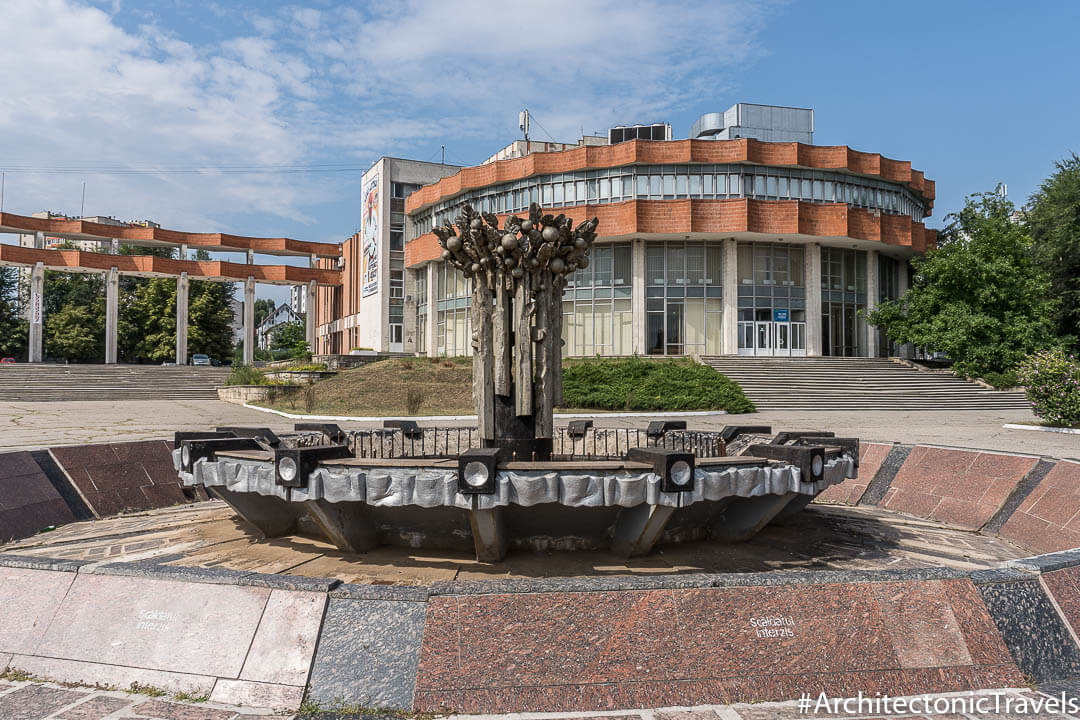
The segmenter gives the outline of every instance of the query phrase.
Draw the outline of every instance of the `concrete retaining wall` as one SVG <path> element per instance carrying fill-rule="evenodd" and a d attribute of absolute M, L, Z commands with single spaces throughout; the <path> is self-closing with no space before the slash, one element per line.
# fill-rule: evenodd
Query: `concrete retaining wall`
<path fill-rule="evenodd" d="M 301 386 L 289 385 L 234 385 L 217 387 L 218 398 L 223 401 L 238 404 L 242 404 L 250 402 L 260 402 L 295 393 Z"/>

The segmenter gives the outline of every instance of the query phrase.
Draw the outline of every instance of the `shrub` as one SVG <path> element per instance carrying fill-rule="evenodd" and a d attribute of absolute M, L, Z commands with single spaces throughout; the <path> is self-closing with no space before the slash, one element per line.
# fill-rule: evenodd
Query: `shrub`
<path fill-rule="evenodd" d="M 731 413 L 753 412 L 755 408 L 736 383 L 708 366 L 689 360 L 650 360 L 635 357 L 631 358 L 586 360 L 565 363 L 563 371 L 563 403 L 565 407 L 616 410 L 661 411 L 726 410 Z"/>
<path fill-rule="evenodd" d="M 259 385 L 268 384 L 267 378 L 253 366 L 240 364 L 234 364 L 225 384 L 228 386 L 235 385 Z"/>
<path fill-rule="evenodd" d="M 1003 389 L 1016 387 L 1019 384 L 1017 376 L 1015 371 L 1006 371 L 1001 373 L 995 372 L 990 372 L 984 373 L 982 380 L 988 384 L 992 385 L 994 388 Z"/>
<path fill-rule="evenodd" d="M 419 387 L 411 387 L 407 389 L 406 398 L 406 411 L 408 415 L 417 415 L 425 398 L 425 393 L 423 389 Z"/>
<path fill-rule="evenodd" d="M 1017 377 L 1025 387 L 1026 395 L 1031 402 L 1034 415 L 1056 426 L 1070 426 L 1080 424 L 1080 361 L 1059 349 L 1032 354 L 1021 363 Z"/>

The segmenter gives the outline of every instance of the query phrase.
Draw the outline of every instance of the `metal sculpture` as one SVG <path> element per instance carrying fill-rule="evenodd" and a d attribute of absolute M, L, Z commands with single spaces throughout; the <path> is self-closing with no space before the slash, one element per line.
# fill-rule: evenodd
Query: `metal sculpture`
<path fill-rule="evenodd" d="M 571 217 L 543 213 L 539 205 L 532 203 L 527 220 L 511 215 L 501 230 L 496 215 L 478 212 L 467 204 L 454 222 L 433 229 L 443 250 L 442 258 L 472 280 L 473 397 L 477 413 L 479 434 L 486 446 L 505 448 L 508 455 L 524 459 L 546 459 L 551 453 L 553 430 L 553 408 L 561 402 L 562 295 L 568 274 L 587 267 L 598 224 L 596 217 L 574 226 Z"/>

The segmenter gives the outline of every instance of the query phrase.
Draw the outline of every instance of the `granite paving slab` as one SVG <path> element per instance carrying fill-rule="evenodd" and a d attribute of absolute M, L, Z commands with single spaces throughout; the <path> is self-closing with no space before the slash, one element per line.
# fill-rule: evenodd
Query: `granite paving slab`
<path fill-rule="evenodd" d="M 341 702 L 372 707 L 409 708 L 413 707 L 415 682 L 425 624 L 425 603 L 382 600 L 356 600 L 332 597 L 329 601 L 310 677 L 309 699 L 326 706 Z"/>
<path fill-rule="evenodd" d="M 886 457 L 881 463 L 875 475 L 869 479 L 869 484 L 857 502 L 861 505 L 878 505 L 886 495 L 894 479 L 908 458 L 912 448 L 904 445 L 894 445 L 889 451 Z"/>
<path fill-rule="evenodd" d="M 76 574 L 22 568 L 0 567 L 0 652 L 12 654 L 34 653 L 70 587 L 76 578 Z"/>
<path fill-rule="evenodd" d="M 1043 573 L 1042 579 L 1045 586 L 1060 610 L 1065 620 L 1071 628 L 1075 636 L 1080 630 L 1080 567 L 1075 566 Z"/>
<path fill-rule="evenodd" d="M 0 718 L 7 720 L 41 720 L 64 707 L 77 702 L 87 696 L 86 692 L 39 685 L 29 684 L 0 696 Z"/>
<path fill-rule="evenodd" d="M 35 653 L 43 656 L 193 674 L 233 678 L 238 677 L 270 592 L 262 588 L 187 583 L 146 578 L 80 574 L 71 587 Z"/>
<path fill-rule="evenodd" d="M 157 699 L 153 699 L 137 704 L 132 708 L 132 712 L 140 716 L 157 720 L 232 720 L 237 717 L 238 712 L 231 710 L 222 710 L 203 706 L 175 703 Z"/>
<path fill-rule="evenodd" d="M 100 720 L 106 716 L 132 705 L 134 700 L 108 696 L 97 695 L 55 716 L 56 720 Z"/>
<path fill-rule="evenodd" d="M 29 452 L 0 453 L 0 543 L 30 536 L 47 527 L 72 522 L 77 518 Z"/>
<path fill-rule="evenodd" d="M 1036 578 L 1013 581 L 978 583 L 977 587 L 1018 667 L 1035 682 L 1045 682 L 1080 675 L 1080 649 Z"/>
<path fill-rule="evenodd" d="M 307 680 L 318 637 L 326 603 L 326 595 L 321 593 L 272 590 L 240 675 L 241 680 L 303 687 Z"/>
<path fill-rule="evenodd" d="M 285 685 L 245 681 L 219 679 L 210 695 L 210 700 L 217 703 L 265 708 L 276 710 L 295 710 L 301 706 L 304 694 L 304 686 Z"/>
<path fill-rule="evenodd" d="M 185 693 L 195 696 L 209 695 L 215 682 L 215 677 L 99 663 L 22 655 L 15 655 L 11 662 L 12 667 L 26 672 L 35 677 L 48 678 L 55 682 L 107 687 L 130 688 L 133 684 L 156 687 L 171 693 Z"/>

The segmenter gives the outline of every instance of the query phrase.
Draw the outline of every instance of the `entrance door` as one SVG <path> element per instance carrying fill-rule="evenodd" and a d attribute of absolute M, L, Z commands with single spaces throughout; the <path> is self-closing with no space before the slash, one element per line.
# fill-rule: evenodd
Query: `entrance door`
<path fill-rule="evenodd" d="M 772 337 L 772 329 L 773 323 L 769 322 L 760 322 L 755 322 L 755 355 L 773 355 L 772 348 L 773 344 Z"/>
<path fill-rule="evenodd" d="M 389 352 L 404 352 L 403 339 L 403 325 L 394 323 L 389 325 Z"/>
<path fill-rule="evenodd" d="M 791 352 L 791 328 L 790 323 L 782 322 L 775 322 L 773 329 L 773 341 L 774 339 L 773 355 L 782 356 L 790 356 Z"/>

